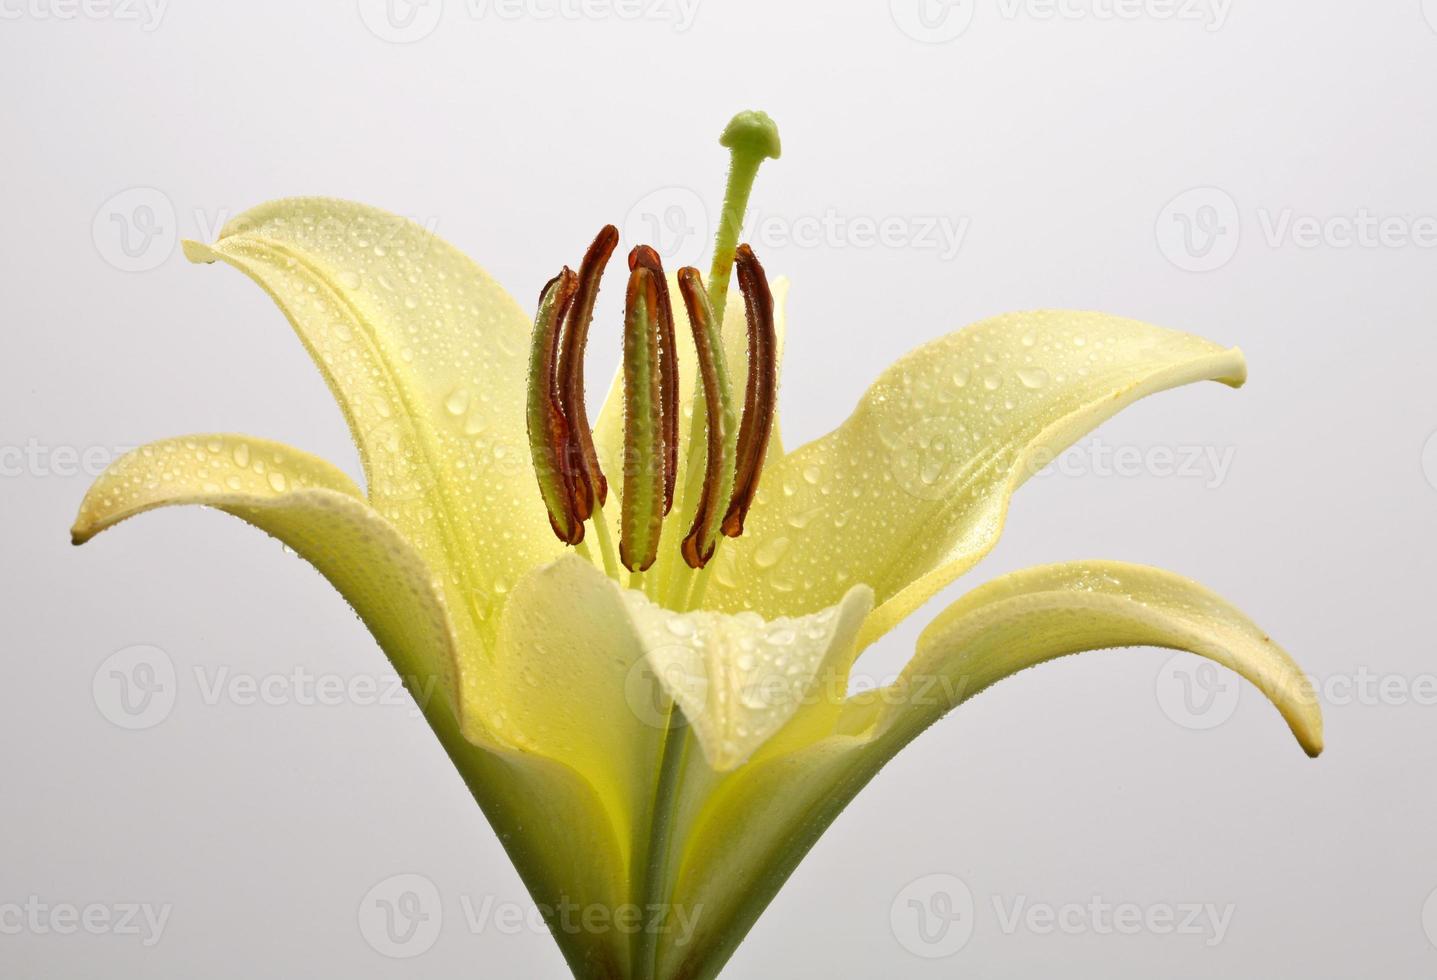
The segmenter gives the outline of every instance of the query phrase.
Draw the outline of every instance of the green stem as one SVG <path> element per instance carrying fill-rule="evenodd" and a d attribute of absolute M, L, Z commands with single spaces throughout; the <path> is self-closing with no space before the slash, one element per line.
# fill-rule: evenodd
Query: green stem
<path fill-rule="evenodd" d="M 674 816 L 679 797 L 679 790 L 688 749 L 688 729 L 681 710 L 676 704 L 671 706 L 666 730 L 660 752 L 659 768 L 651 810 L 647 839 L 642 850 L 634 852 L 644 860 L 643 877 L 637 898 L 640 909 L 651 909 L 656 905 L 662 905 L 671 897 L 667 885 Z M 644 927 L 635 936 L 632 967 L 635 980 L 657 980 L 658 932 Z"/>

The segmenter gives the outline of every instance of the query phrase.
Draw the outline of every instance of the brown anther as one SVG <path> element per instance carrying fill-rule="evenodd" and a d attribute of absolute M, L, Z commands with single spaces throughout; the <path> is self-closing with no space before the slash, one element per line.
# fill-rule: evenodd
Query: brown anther
<path fill-rule="evenodd" d="M 581 522 L 592 516 L 596 498 L 599 505 L 607 502 L 607 481 L 600 467 L 585 404 L 584 359 L 587 341 L 602 274 L 619 240 L 618 230 L 612 225 L 606 225 L 598 234 L 584 256 L 577 278 L 577 287 L 568 310 L 558 368 L 558 393 L 560 405 L 568 423 L 568 453 L 574 458 L 571 464 L 574 474 L 571 487 L 575 500 L 575 509 Z"/>
<path fill-rule="evenodd" d="M 685 267 L 678 271 L 678 283 L 691 326 L 704 398 L 706 425 L 706 463 L 700 498 L 691 528 L 681 544 L 681 555 L 691 568 L 703 568 L 714 554 L 718 536 L 718 510 L 728 492 L 727 484 L 732 480 L 732 470 L 726 470 L 732 433 L 732 419 L 725 417 L 725 391 L 721 381 L 720 361 L 723 355 L 714 345 L 722 338 L 714 321 L 714 314 L 697 268 Z"/>
<path fill-rule="evenodd" d="M 532 345 L 526 420 L 532 458 L 540 490 L 552 528 L 561 541 L 573 545 L 583 541 L 584 526 L 575 509 L 573 456 L 570 451 L 570 426 L 560 403 L 558 384 L 558 353 L 563 322 L 577 289 L 577 276 L 566 266 L 560 274 L 549 281 L 541 292 Z"/>
<path fill-rule="evenodd" d="M 677 472 L 679 437 L 678 385 L 679 379 L 673 315 L 668 285 L 658 253 L 649 245 L 638 245 L 629 253 L 628 262 L 631 271 L 639 267 L 648 268 L 652 274 L 657 297 L 660 358 L 660 394 L 663 414 L 665 453 L 662 462 L 664 469 L 664 515 L 669 514 L 673 504 Z"/>
<path fill-rule="evenodd" d="M 738 246 L 735 258 L 739 287 L 745 300 L 748 340 L 748 376 L 744 410 L 738 438 L 736 472 L 733 493 L 722 528 L 724 534 L 733 538 L 741 535 L 747 513 L 755 497 L 770 437 L 776 402 L 777 350 L 772 294 L 764 272 L 749 245 Z"/>

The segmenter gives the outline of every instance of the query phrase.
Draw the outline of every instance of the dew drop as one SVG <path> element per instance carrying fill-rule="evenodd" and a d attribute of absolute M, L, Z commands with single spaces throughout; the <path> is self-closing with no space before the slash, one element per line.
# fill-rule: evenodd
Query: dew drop
<path fill-rule="evenodd" d="M 470 399 L 470 394 L 467 388 L 461 386 L 453 390 L 447 397 L 444 403 L 445 409 L 452 415 L 458 417 L 465 413 L 468 407 Z"/>
<path fill-rule="evenodd" d="M 762 568 L 771 568 L 778 563 L 791 544 L 787 537 L 777 537 L 766 542 L 755 551 L 754 558 L 755 564 Z"/>

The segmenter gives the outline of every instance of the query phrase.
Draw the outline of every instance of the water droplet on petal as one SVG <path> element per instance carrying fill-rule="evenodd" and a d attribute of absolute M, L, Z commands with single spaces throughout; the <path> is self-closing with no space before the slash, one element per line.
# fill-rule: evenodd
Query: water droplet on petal
<path fill-rule="evenodd" d="M 790 545 L 789 539 L 785 537 L 778 537 L 765 542 L 757 549 L 754 555 L 754 562 L 761 568 L 770 568 L 777 564 L 788 549 Z"/>
<path fill-rule="evenodd" d="M 1019 379 L 1024 386 L 1031 389 L 1038 389 L 1043 387 L 1049 382 L 1049 375 L 1047 371 L 1038 367 L 1026 367 L 1018 369 L 1017 374 Z"/>

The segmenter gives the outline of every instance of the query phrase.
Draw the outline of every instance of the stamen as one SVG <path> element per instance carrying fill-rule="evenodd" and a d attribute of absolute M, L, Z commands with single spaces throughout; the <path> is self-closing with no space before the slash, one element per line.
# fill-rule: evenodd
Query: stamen
<path fill-rule="evenodd" d="M 733 493 L 723 524 L 723 533 L 731 538 L 741 535 L 747 513 L 755 497 L 770 436 L 776 401 L 777 352 L 772 295 L 766 276 L 751 248 L 746 244 L 739 247 L 735 257 L 740 287 L 745 301 L 748 336 L 748 378 L 744 413 L 737 443 L 737 465 Z"/>
<path fill-rule="evenodd" d="M 569 425 L 569 452 L 573 457 L 575 509 L 581 522 L 590 518 L 597 500 L 599 506 L 607 502 L 607 481 L 600 467 L 585 404 L 584 361 L 587 339 L 602 274 L 619 240 L 619 233 L 613 225 L 606 225 L 598 234 L 584 256 L 578 275 L 578 284 L 567 319 L 558 369 L 560 405 Z"/>
<path fill-rule="evenodd" d="M 570 451 L 570 427 L 559 401 L 557 364 L 561 325 L 577 290 L 577 276 L 566 266 L 560 274 L 549 281 L 542 290 L 534 328 L 530 360 L 526 420 L 533 465 L 552 528 L 561 541 L 575 546 L 584 539 L 584 526 L 575 509 L 574 476 Z"/>
<path fill-rule="evenodd" d="M 697 270 L 688 266 L 678 272 L 679 286 L 691 324 L 704 395 L 707 429 L 707 458 L 703 484 L 693 525 L 681 545 L 681 553 L 690 568 L 703 568 L 714 554 L 719 532 L 719 509 L 731 494 L 735 476 L 737 426 L 720 328 Z"/>
<path fill-rule="evenodd" d="M 678 403 L 679 376 L 672 306 L 667 283 L 658 253 L 649 245 L 639 245 L 629 253 L 629 266 L 631 270 L 640 267 L 649 269 L 653 276 L 658 298 L 658 316 L 660 359 L 660 390 L 664 428 L 664 515 L 668 514 L 672 507 L 677 473 L 679 408 Z"/>
<path fill-rule="evenodd" d="M 659 333 L 659 288 L 653 271 L 638 264 L 630 274 L 626 299 L 624 355 L 625 389 L 625 472 L 621 506 L 620 560 L 632 573 L 647 570 L 656 558 L 664 513 L 664 482 L 665 430 L 660 384 Z"/>

